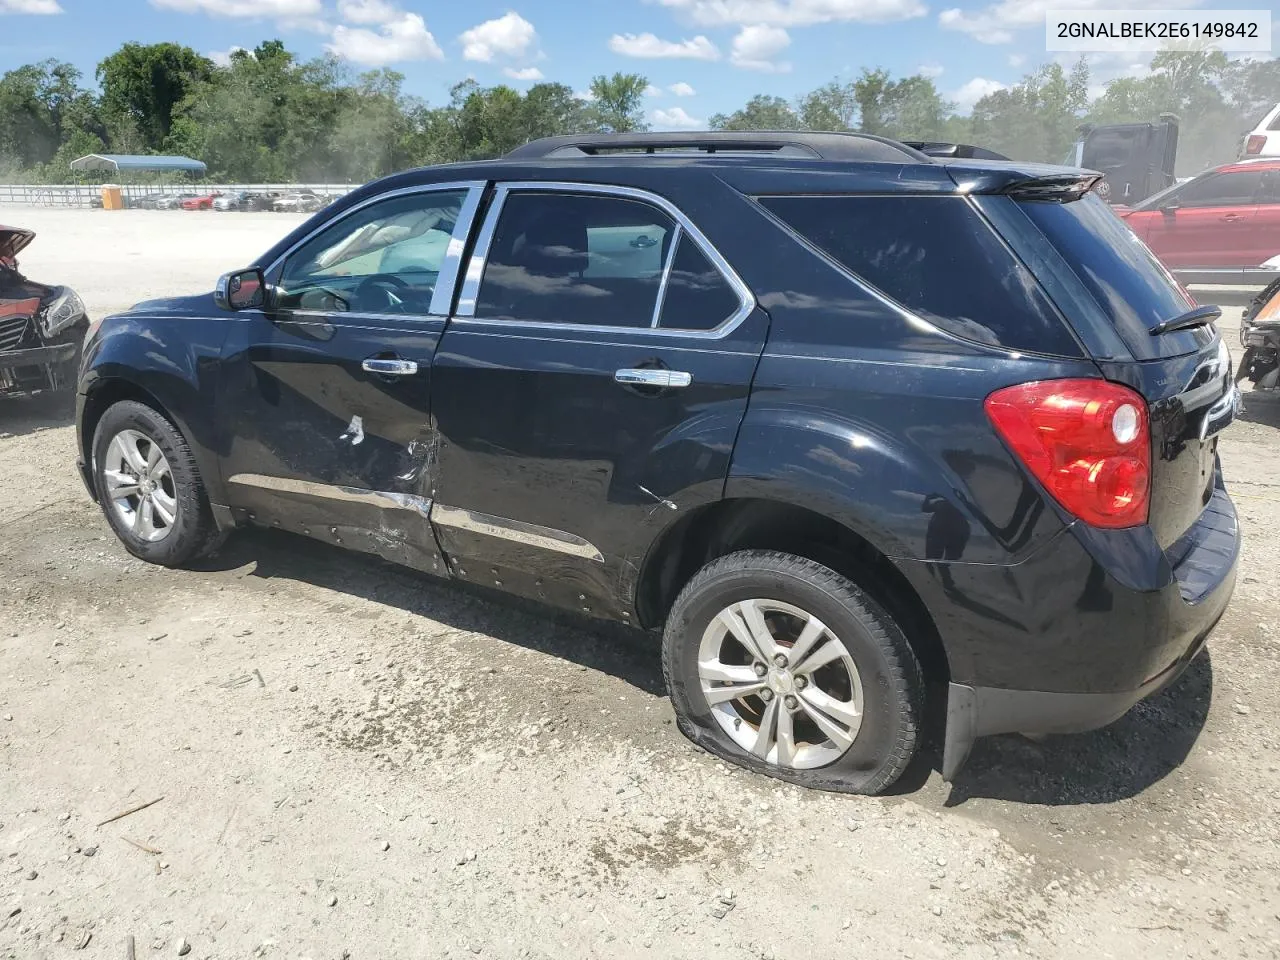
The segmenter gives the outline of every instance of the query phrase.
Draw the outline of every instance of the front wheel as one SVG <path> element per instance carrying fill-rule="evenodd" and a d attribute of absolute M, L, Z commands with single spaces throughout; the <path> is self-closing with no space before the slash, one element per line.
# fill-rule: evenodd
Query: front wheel
<path fill-rule="evenodd" d="M 705 566 L 681 592 L 668 619 L 663 644 L 664 671 L 681 732 L 710 752 L 754 771 L 809 787 L 842 792 L 875 794 L 885 790 L 901 775 L 913 757 L 924 704 L 924 688 L 918 661 L 900 628 L 884 610 L 847 578 L 814 561 L 777 552 L 746 551 L 725 556 Z"/>
<path fill-rule="evenodd" d="M 93 474 L 99 501 L 110 526 L 130 553 L 151 563 L 173 567 L 184 565 L 214 549 L 220 538 L 194 456 L 185 438 L 168 419 L 151 407 L 135 401 L 121 401 L 107 409 L 96 427 L 93 444 Z"/>

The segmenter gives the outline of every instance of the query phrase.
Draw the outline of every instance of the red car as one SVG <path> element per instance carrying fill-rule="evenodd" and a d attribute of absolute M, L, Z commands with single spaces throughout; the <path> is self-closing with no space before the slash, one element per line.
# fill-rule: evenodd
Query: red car
<path fill-rule="evenodd" d="M 211 194 L 202 195 L 189 198 L 182 201 L 181 206 L 183 210 L 212 210 L 213 202 L 220 194 L 216 193 L 209 193 Z"/>
<path fill-rule="evenodd" d="M 1242 160 L 1219 166 L 1158 193 L 1129 209 L 1117 208 L 1117 213 L 1169 268 L 1176 271 L 1203 268 L 1255 268 L 1280 253 L 1280 159 Z"/>

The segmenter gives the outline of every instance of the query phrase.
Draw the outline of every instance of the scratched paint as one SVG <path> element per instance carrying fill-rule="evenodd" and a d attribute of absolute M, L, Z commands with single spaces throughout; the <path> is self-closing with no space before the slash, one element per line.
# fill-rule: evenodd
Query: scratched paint
<path fill-rule="evenodd" d="M 353 416 L 346 430 L 340 435 L 339 440 L 344 440 L 349 439 L 353 447 L 363 442 L 364 438 L 364 434 L 362 417 L 357 415 Z"/>

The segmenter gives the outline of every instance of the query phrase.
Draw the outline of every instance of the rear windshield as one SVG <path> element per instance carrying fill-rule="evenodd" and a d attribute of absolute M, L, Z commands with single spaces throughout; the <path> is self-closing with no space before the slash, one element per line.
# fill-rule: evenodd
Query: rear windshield
<path fill-rule="evenodd" d="M 1115 325 L 1121 337 L 1137 359 L 1182 355 L 1198 349 L 1201 337 L 1190 331 L 1174 332 L 1153 338 L 1148 331 L 1155 324 L 1178 316 L 1195 305 L 1146 246 L 1096 193 L 1071 202 L 1022 202 L 1021 208 L 1057 249 Z"/>
<path fill-rule="evenodd" d="M 951 196 L 795 196 L 758 198 L 760 203 L 847 269 L 917 315 L 956 336 L 1009 349 L 1063 356 L 1080 356 L 1082 351 L 1032 274 L 1004 244 L 966 198 Z"/>

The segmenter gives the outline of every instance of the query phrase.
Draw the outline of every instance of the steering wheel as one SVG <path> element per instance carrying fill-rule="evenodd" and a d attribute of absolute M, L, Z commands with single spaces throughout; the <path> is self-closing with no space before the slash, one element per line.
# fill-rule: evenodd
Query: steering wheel
<path fill-rule="evenodd" d="M 375 291 L 382 295 L 384 312 L 405 312 L 406 298 L 397 294 L 409 294 L 413 289 L 406 281 L 392 274 L 374 274 L 366 277 L 358 284 L 353 292 L 352 301 L 362 307 L 367 296 Z"/>

